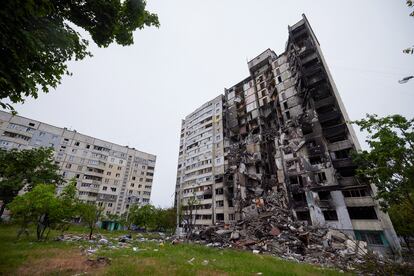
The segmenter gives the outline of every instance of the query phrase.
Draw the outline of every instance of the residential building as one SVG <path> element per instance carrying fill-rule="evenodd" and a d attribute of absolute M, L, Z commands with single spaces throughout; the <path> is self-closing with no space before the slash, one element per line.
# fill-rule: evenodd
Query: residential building
<path fill-rule="evenodd" d="M 22 149 L 27 149 L 41 147 L 50 147 L 54 149 L 54 159 L 67 183 L 71 179 L 76 178 L 79 197 L 83 201 L 92 203 L 96 202 L 99 206 L 103 206 L 105 214 L 121 214 L 127 211 L 131 204 L 149 204 L 155 167 L 156 156 L 131 148 L 112 143 L 79 133 L 75 130 L 57 127 L 31 119 L 0 111 L 0 148 L 9 150 L 13 148 Z M 59 193 L 65 183 L 56 189 Z"/>
<path fill-rule="evenodd" d="M 179 158 L 177 170 L 176 194 L 175 198 L 176 206 L 181 206 L 188 207 L 188 201 L 192 199 L 194 203 L 194 223 L 198 226 L 209 225 L 219 222 L 228 222 L 231 213 L 233 208 L 224 195 L 223 185 L 224 163 L 223 114 L 223 96 L 221 95 L 206 103 L 187 116 L 182 122 L 180 142 Z"/>
<path fill-rule="evenodd" d="M 285 51 L 278 55 L 273 51 L 268 49 L 248 62 L 249 76 L 233 86 L 225 90 L 223 101 L 223 128 L 214 135 L 222 135 L 224 139 L 224 175 L 213 175 L 218 179 L 223 179 L 224 202 L 232 208 L 224 208 L 224 223 L 231 223 L 233 219 L 241 219 L 261 201 L 264 194 L 273 191 L 284 194 L 286 208 L 290 208 L 297 219 L 309 224 L 340 229 L 358 239 L 366 241 L 370 247 L 380 251 L 392 250 L 399 251 L 400 247 L 399 242 L 388 215 L 382 212 L 375 198 L 376 186 L 362 181 L 355 177 L 357 168 L 351 158 L 351 153 L 361 149 L 341 99 L 324 58 L 318 41 L 304 14 L 302 20 L 288 28 L 289 36 Z M 176 185 L 177 205 L 186 203 L 180 203 L 180 194 L 183 190 L 183 181 L 179 178 Z M 183 155 L 186 149 L 186 118 L 182 133 Z M 181 158 L 181 167 L 187 166 L 187 159 Z M 216 212 L 214 205 L 209 214 Z M 196 186 L 202 186 L 204 182 L 199 182 Z M 219 222 L 212 219 L 211 224 Z"/>

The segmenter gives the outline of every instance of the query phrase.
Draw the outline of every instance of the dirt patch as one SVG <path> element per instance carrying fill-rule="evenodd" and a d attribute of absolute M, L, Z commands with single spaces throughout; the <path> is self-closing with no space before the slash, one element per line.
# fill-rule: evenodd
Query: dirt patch
<path fill-rule="evenodd" d="M 81 252 L 77 250 L 55 250 L 53 256 L 49 250 L 45 252 L 44 256 L 30 257 L 17 271 L 17 275 L 45 275 L 54 274 L 63 275 L 67 274 L 69 275 L 86 272 L 89 273 L 98 274 L 105 266 L 109 264 L 109 261 L 104 259 L 90 259 L 86 256 L 81 254 Z"/>

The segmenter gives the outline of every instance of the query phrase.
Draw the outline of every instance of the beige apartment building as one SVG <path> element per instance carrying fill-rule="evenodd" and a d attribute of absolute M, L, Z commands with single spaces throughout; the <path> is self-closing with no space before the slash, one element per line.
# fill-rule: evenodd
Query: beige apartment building
<path fill-rule="evenodd" d="M 61 173 L 66 181 L 75 178 L 77 182 L 77 186 L 80 199 L 86 202 L 96 202 L 99 206 L 103 206 L 105 214 L 121 214 L 127 211 L 132 204 L 148 204 L 150 200 L 156 159 L 157 156 L 128 147 L 105 141 L 64 128 L 57 127 L 27 118 L 0 111 L 0 148 L 7 149 L 27 149 L 39 147 L 53 147 L 55 163 L 59 166 Z M 62 186 L 57 188 L 58 192 L 62 189 Z"/>

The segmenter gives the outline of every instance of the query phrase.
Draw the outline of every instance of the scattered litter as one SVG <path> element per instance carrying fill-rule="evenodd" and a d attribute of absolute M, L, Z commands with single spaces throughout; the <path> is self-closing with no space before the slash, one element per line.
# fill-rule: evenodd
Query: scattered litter
<path fill-rule="evenodd" d="M 193 265 L 193 263 L 192 262 L 196 259 L 194 257 L 187 261 L 189 264 Z"/>
<path fill-rule="evenodd" d="M 206 265 L 205 266 L 209 264 L 209 261 L 208 260 L 204 260 L 202 263 L 202 265 Z"/>

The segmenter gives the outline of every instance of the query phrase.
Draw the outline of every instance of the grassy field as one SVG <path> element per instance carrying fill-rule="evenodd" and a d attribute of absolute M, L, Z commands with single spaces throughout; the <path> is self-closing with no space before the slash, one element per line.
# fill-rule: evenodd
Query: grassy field
<path fill-rule="evenodd" d="M 174 245 L 152 241 L 140 242 L 135 240 L 136 234 L 133 234 L 134 242 L 126 248 L 112 248 L 108 246 L 103 246 L 94 254 L 89 256 L 85 253 L 85 249 L 96 248 L 96 244 L 87 241 L 77 242 L 66 242 L 52 241 L 56 234 L 52 232 L 48 241 L 36 242 L 33 230 L 30 236 L 16 240 L 17 227 L 8 225 L 0 225 L 0 275 L 80 275 L 84 274 L 93 275 L 345 275 L 336 271 L 319 267 L 280 260 L 272 256 L 256 255 L 249 252 L 242 252 L 234 250 L 222 250 L 198 245 L 184 244 Z M 95 258 L 100 255 L 111 259 L 110 265 L 98 265 L 87 262 L 88 258 Z M 114 240 L 125 232 L 112 232 L 100 231 L 107 239 Z M 68 233 L 87 233 L 86 229 L 74 226 Z"/>

